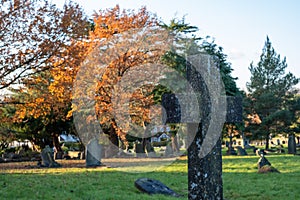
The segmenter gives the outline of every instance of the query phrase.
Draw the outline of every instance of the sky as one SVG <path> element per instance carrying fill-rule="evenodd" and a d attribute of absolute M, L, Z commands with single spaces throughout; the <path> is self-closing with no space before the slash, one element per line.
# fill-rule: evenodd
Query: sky
<path fill-rule="evenodd" d="M 199 28 L 199 35 L 203 37 L 210 36 L 214 38 L 217 45 L 223 47 L 224 53 L 228 55 L 227 61 L 231 63 L 234 70 L 232 76 L 238 78 L 237 85 L 240 89 L 246 89 L 246 82 L 250 82 L 250 73 L 248 69 L 251 62 L 257 64 L 267 36 L 269 37 L 275 50 L 282 58 L 286 57 L 288 66 L 286 72 L 292 72 L 295 76 L 300 77 L 300 54 L 298 50 L 300 46 L 300 1 L 296 0 L 289 0 L 285 1 L 279 0 L 251 0 L 246 1 L 236 0 L 188 0 L 182 1 L 168 0 L 91 0 L 73 0 L 81 5 L 88 14 L 92 14 L 96 10 L 111 8 L 118 4 L 120 5 L 121 9 L 138 9 L 145 5 L 149 11 L 154 13 L 166 23 L 167 23 L 173 18 L 181 19 L 184 15 L 186 22 Z M 52 0 L 52 2 L 60 6 L 65 2 L 61 0 Z"/>

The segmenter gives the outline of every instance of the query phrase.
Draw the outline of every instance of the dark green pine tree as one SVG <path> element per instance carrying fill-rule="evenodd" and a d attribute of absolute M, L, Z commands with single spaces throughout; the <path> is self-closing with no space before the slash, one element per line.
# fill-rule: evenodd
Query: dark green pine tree
<path fill-rule="evenodd" d="M 279 54 L 277 54 L 272 46 L 270 41 L 268 37 L 267 38 L 260 57 L 260 60 L 256 66 L 251 62 L 249 69 L 251 73 L 250 83 L 247 83 L 247 88 L 249 92 L 249 97 L 252 102 L 252 108 L 253 114 L 257 114 L 261 121 L 252 131 L 253 135 L 257 138 L 266 139 L 266 149 L 270 148 L 269 147 L 269 140 L 270 134 L 276 134 L 276 129 L 280 128 L 280 123 L 277 122 L 283 121 L 287 114 L 286 110 L 286 103 L 289 96 L 289 91 L 300 81 L 291 73 L 286 73 L 285 71 L 287 67 L 286 58 L 281 59 Z"/>

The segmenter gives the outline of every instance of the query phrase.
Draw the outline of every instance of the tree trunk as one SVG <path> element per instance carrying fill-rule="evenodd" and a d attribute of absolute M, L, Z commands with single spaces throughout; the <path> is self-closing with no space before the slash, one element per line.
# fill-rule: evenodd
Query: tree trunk
<path fill-rule="evenodd" d="M 147 138 L 143 138 L 141 144 L 142 142 L 142 146 L 144 152 L 146 150 Z"/>
<path fill-rule="evenodd" d="M 55 148 L 57 152 L 62 152 L 62 149 L 59 143 L 59 138 L 58 140 L 59 135 L 57 134 L 53 134 L 53 145 Z"/>
<path fill-rule="evenodd" d="M 172 135 L 171 138 L 173 152 L 174 152 L 178 153 L 179 151 L 179 147 L 177 137 L 176 135 Z"/>
<path fill-rule="evenodd" d="M 266 150 L 269 149 L 269 134 L 267 134 L 266 139 L 266 143 L 265 148 Z"/>
<path fill-rule="evenodd" d="M 113 128 L 112 128 L 109 133 L 109 139 L 112 144 L 117 147 L 119 147 L 119 140 L 117 134 Z"/>
<path fill-rule="evenodd" d="M 59 134 L 52 134 L 53 142 L 53 146 L 55 147 L 54 154 L 54 159 L 61 159 L 63 158 L 63 154 L 64 154 L 62 149 L 59 143 L 59 139 L 57 138 L 59 138 Z"/>

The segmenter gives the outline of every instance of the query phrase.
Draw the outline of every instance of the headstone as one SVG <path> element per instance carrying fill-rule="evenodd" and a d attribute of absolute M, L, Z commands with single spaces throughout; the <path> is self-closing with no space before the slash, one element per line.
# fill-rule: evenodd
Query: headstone
<path fill-rule="evenodd" d="M 145 153 L 146 153 L 142 143 L 137 142 L 135 143 L 134 144 L 134 152 L 136 153 L 136 157 L 145 157 Z"/>
<path fill-rule="evenodd" d="M 288 154 L 294 154 L 295 156 L 296 152 L 296 145 L 295 136 L 294 134 L 290 134 L 288 138 Z"/>
<path fill-rule="evenodd" d="M 267 165 L 271 166 L 271 163 L 266 159 L 268 158 L 264 158 L 266 157 L 262 154 L 260 158 L 261 159 L 259 159 L 257 164 L 258 168 L 259 169 L 266 165 Z"/>
<path fill-rule="evenodd" d="M 239 146 L 236 147 L 238 152 L 237 154 L 241 156 L 243 156 L 248 155 L 245 149 Z"/>
<path fill-rule="evenodd" d="M 198 60 L 191 57 L 192 63 L 187 65 L 187 80 L 191 86 L 197 97 L 197 102 L 200 102 L 201 112 L 201 116 L 199 121 L 193 121 L 185 118 L 187 115 L 183 112 L 184 117 L 182 118 L 187 121 L 176 121 L 176 119 L 180 119 L 178 106 L 175 101 L 174 105 L 164 106 L 169 102 L 162 102 L 163 107 L 166 109 L 167 116 L 170 120 L 166 119 L 165 122 L 180 123 L 187 123 L 188 141 L 188 188 L 189 192 L 188 196 L 189 200 L 219 199 L 223 199 L 222 170 L 221 137 L 221 130 L 214 127 L 214 125 L 223 127 L 223 124 L 219 122 L 226 117 L 226 123 L 242 122 L 242 107 L 241 98 L 231 97 L 233 98 L 227 106 L 229 111 L 225 117 L 222 112 L 218 112 L 219 108 L 219 102 L 223 102 L 223 99 L 217 99 L 213 97 L 222 94 L 221 89 L 219 88 L 219 83 L 221 79 L 213 60 L 208 56 L 205 55 Z M 219 130 L 219 132 L 211 133 L 215 135 L 206 136 L 210 130 Z M 212 112 L 215 118 L 213 118 L 215 124 L 211 126 Z M 203 71 L 202 66 L 206 72 L 200 75 L 200 71 Z M 208 81 L 211 84 L 209 89 L 207 85 Z M 192 64 L 198 65 L 197 61 L 200 66 L 192 66 Z M 168 109 L 174 110 L 174 112 L 168 111 Z M 196 111 L 190 109 L 191 113 Z M 189 101 L 187 104 L 191 104 Z"/>
<path fill-rule="evenodd" d="M 226 151 L 226 155 L 237 155 L 237 153 L 234 148 L 235 147 L 228 147 L 228 150 Z"/>
<path fill-rule="evenodd" d="M 146 178 L 140 178 L 135 181 L 135 187 L 142 192 L 152 195 L 155 194 L 161 194 L 176 197 L 180 197 L 182 196 L 178 194 L 168 187 L 159 181 L 157 180 Z"/>
<path fill-rule="evenodd" d="M 92 139 L 88 144 L 86 148 L 86 167 L 94 167 L 101 166 L 101 145 L 100 145 L 98 140 L 96 139 Z"/>
<path fill-rule="evenodd" d="M 267 160 L 263 154 L 261 154 L 260 160 L 259 158 L 257 165 L 258 167 L 258 173 L 269 173 L 271 172 L 280 173 L 277 169 L 270 165 L 272 164 Z"/>
<path fill-rule="evenodd" d="M 42 151 L 41 154 L 42 161 L 40 165 L 42 166 L 40 167 L 51 167 L 49 168 L 56 167 L 60 167 L 61 165 L 54 160 L 51 148 L 50 148 L 48 144 Z"/>

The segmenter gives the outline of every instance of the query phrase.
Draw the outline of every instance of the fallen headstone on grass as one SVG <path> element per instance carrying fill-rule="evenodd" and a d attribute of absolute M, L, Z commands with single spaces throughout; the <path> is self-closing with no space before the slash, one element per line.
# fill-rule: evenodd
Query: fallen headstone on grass
<path fill-rule="evenodd" d="M 168 187 L 159 181 L 157 180 L 146 178 L 140 178 L 135 181 L 135 187 L 142 192 L 146 193 L 150 195 L 157 194 L 161 194 L 176 197 L 180 197 L 183 195 L 178 194 Z"/>

